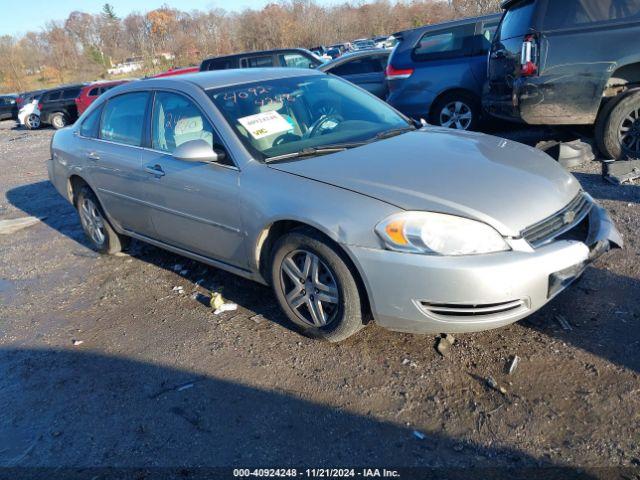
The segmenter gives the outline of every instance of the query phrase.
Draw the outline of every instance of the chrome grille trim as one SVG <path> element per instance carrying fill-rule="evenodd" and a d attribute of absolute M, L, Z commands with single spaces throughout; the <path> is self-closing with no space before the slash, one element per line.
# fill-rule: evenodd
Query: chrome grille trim
<path fill-rule="evenodd" d="M 570 230 L 583 221 L 590 211 L 593 205 L 591 198 L 584 192 L 580 192 L 568 205 L 558 212 L 544 220 L 533 225 L 525 229 L 521 235 L 533 248 L 537 248 L 550 242 L 557 237 Z M 569 212 L 574 212 L 574 219 L 570 222 L 566 224 L 565 215 Z"/>
<path fill-rule="evenodd" d="M 427 313 L 438 316 L 453 317 L 475 317 L 488 316 L 500 314 L 507 314 L 527 307 L 527 302 L 524 300 L 516 300 L 512 301 L 504 302 L 493 304 L 446 304 L 426 302 L 424 301 L 419 302 L 422 309 Z"/>

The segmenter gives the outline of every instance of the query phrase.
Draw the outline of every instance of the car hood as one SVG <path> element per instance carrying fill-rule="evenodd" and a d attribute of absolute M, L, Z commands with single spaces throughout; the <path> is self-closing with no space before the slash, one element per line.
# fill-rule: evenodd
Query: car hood
<path fill-rule="evenodd" d="M 407 210 L 430 211 L 452 214 L 483 221 L 507 236 L 518 236 L 522 230 L 550 216 L 567 205 L 581 189 L 577 180 L 550 157 L 539 150 L 511 141 L 483 134 L 430 127 L 334 154 L 271 164 L 271 168 L 297 175 L 363 194 Z"/>

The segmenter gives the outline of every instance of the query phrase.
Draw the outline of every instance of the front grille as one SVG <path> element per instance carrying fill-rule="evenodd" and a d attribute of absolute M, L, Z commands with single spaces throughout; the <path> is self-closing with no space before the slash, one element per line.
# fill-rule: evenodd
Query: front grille
<path fill-rule="evenodd" d="M 550 217 L 526 229 L 522 232 L 522 236 L 532 247 L 536 248 L 550 242 L 565 233 L 580 225 L 591 210 L 593 204 L 589 196 L 581 191 L 567 206 Z"/>
<path fill-rule="evenodd" d="M 447 304 L 424 302 L 420 302 L 420 305 L 425 312 L 438 316 L 455 317 L 476 317 L 510 313 L 527 307 L 525 300 L 515 300 L 513 301 L 490 304 Z"/>

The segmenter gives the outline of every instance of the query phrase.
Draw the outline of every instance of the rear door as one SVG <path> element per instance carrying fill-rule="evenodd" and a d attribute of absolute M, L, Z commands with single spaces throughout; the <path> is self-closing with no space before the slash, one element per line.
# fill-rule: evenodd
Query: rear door
<path fill-rule="evenodd" d="M 147 91 L 126 93 L 112 98 L 101 108 L 100 123 L 96 138 L 91 138 L 89 121 L 97 121 L 91 113 L 81 125 L 80 134 L 82 147 L 80 153 L 84 157 L 90 183 L 95 190 L 103 206 L 112 219 L 124 228 L 133 232 L 149 236 L 153 233 L 147 203 L 144 199 L 143 184 L 147 177 L 142 168 L 142 154 L 143 134 L 150 95 Z M 87 123 L 86 134 L 82 134 Z"/>
<path fill-rule="evenodd" d="M 240 208 L 238 203 L 239 171 L 233 163 L 214 128 L 207 117 L 192 99 L 180 93 L 159 91 L 155 95 L 151 119 L 151 148 L 143 151 L 143 164 L 146 174 L 144 190 L 151 207 L 151 215 L 155 231 L 154 237 L 170 245 L 229 264 L 242 267 L 247 267 L 247 256 L 244 248 Z M 227 152 L 226 160 L 217 163 L 189 162 L 174 158 L 172 154 L 184 142 L 203 139 L 213 147 Z"/>
<path fill-rule="evenodd" d="M 380 98 L 385 98 L 387 93 L 387 87 L 385 77 L 385 70 L 388 58 L 388 54 L 382 54 L 352 59 L 338 65 L 327 72 L 343 78 L 365 89 Z"/>
<path fill-rule="evenodd" d="M 520 77 L 520 62 L 524 37 L 532 31 L 533 20 L 537 4 L 536 0 L 524 0 L 511 5 L 503 16 L 493 41 L 490 51 L 488 73 L 489 94 L 496 100 L 502 100 L 509 102 L 513 93 L 514 82 Z"/>

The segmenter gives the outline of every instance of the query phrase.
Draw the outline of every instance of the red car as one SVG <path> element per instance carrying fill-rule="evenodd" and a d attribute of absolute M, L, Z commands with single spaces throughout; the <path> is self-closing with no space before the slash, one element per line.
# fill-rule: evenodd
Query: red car
<path fill-rule="evenodd" d="M 79 96 L 75 100 L 79 116 L 103 93 L 112 88 L 127 82 L 130 80 L 118 80 L 116 81 L 108 81 L 92 83 L 82 88 Z"/>
<path fill-rule="evenodd" d="M 178 75 L 186 74 L 191 73 L 195 73 L 200 71 L 199 67 L 186 67 L 182 68 L 172 68 L 165 72 L 153 76 L 150 78 L 159 78 Z"/>

